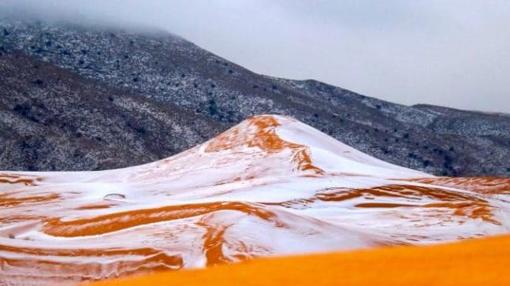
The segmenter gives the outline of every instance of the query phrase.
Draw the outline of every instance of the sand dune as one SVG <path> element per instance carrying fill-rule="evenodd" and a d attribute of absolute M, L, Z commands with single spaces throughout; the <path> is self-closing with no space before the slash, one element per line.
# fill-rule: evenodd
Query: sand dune
<path fill-rule="evenodd" d="M 313 285 L 317 286 L 328 285 L 449 285 L 510 285 L 510 278 L 507 274 L 507 269 L 510 262 L 510 236 L 504 236 L 471 240 L 458 243 L 422 247 L 410 246 L 317 255 L 262 259 L 231 265 L 224 265 L 201 270 L 159 273 L 138 277 L 93 283 L 93 286 L 168 285 L 211 285 Z"/>
<path fill-rule="evenodd" d="M 122 169 L 92 172 L 0 172 L 0 285 L 35 285 L 74 284 L 84 280 L 99 280 L 159 270 L 175 270 L 238 262 L 260 257 L 289 255 L 401 245 L 428 244 L 506 233 L 510 227 L 510 179 L 486 178 L 440 178 L 390 164 L 364 154 L 306 125 L 287 117 L 265 115 L 251 118 L 205 143 L 175 156 L 149 164 Z M 336 261 L 336 254 L 323 261 Z"/>

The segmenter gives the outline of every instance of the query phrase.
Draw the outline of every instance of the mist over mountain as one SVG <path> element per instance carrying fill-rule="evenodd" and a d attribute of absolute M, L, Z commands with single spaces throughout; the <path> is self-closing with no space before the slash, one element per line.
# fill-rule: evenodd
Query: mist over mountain
<path fill-rule="evenodd" d="M 289 115 L 314 127 L 353 147 L 385 161 L 439 175 L 510 175 L 510 115 L 464 111 L 426 105 L 404 106 L 357 94 L 348 90 L 312 80 L 299 81 L 270 77 L 255 73 L 204 50 L 180 37 L 162 31 L 128 30 L 106 25 L 89 25 L 64 22 L 22 21 L 5 18 L 0 23 L 0 40 L 1 96 L 0 140 L 5 147 L 0 156 L 0 168 L 16 170 L 86 170 L 122 167 L 148 162 L 174 154 L 207 139 L 250 116 L 267 113 Z"/>
<path fill-rule="evenodd" d="M 204 1 L 170 0 L 121 0 L 104 1 L 98 0 L 1 0 L 0 12 L 14 17 L 35 18 L 53 22 L 66 21 L 96 26 L 114 26 L 134 30 L 149 26 L 177 34 L 207 50 L 258 73 L 284 78 L 305 79 L 311 78 L 385 100 L 408 105 L 423 103 L 473 110 L 510 112 L 509 92 L 506 75 L 510 73 L 510 29 L 510 2 L 503 0 L 432 0 L 422 1 L 388 0 L 383 2 L 368 0 L 321 0 L 312 2 L 284 0 L 248 0 L 238 1 L 226 0 Z"/>

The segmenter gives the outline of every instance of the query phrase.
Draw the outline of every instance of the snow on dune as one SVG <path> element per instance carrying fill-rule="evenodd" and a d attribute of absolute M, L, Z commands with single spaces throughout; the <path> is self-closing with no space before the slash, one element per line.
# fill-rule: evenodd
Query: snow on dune
<path fill-rule="evenodd" d="M 441 286 L 464 285 L 510 285 L 510 278 L 507 274 L 510 263 L 510 236 L 498 236 L 423 247 L 405 246 L 358 251 L 351 251 L 336 253 L 291 256 L 254 260 L 249 263 L 239 263 L 189 271 L 167 271 L 148 275 L 104 281 L 91 284 L 95 286 L 151 286 L 155 285 L 220 286 L 255 285 L 274 286 L 286 285 L 299 286 L 330 286 L 334 285 L 351 286 L 367 285 L 388 286 L 428 285 Z"/>
<path fill-rule="evenodd" d="M 363 248 L 399 244 L 418 244 L 440 242 L 507 232 L 510 213 L 509 206 L 510 180 L 489 178 L 439 178 L 384 162 L 360 152 L 302 123 L 287 117 L 265 115 L 251 118 L 203 144 L 175 156 L 149 164 L 122 169 L 94 172 L 0 172 L 0 284 L 48 284 L 114 277 L 152 270 L 198 267 L 245 260 L 254 257 Z"/>

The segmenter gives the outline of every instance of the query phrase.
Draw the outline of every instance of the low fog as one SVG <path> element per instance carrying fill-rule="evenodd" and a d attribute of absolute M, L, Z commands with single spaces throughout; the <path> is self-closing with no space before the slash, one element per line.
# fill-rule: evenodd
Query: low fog
<path fill-rule="evenodd" d="M 165 1 L 161 0 L 145 1 L 126 0 L 106 1 L 93 0 L 81 1 L 46 1 L 0 0 L 0 10 L 3 15 L 12 14 L 21 17 L 38 17 L 50 20 L 81 21 L 85 23 L 116 25 L 126 27 L 155 27 L 180 35 L 206 49 L 259 73 L 294 79 L 316 79 L 374 97 L 405 104 L 427 103 L 476 110 L 510 112 L 510 1 L 500 0 L 390 0 L 384 1 L 352 0 L 321 0 L 315 1 L 269 0 Z"/>

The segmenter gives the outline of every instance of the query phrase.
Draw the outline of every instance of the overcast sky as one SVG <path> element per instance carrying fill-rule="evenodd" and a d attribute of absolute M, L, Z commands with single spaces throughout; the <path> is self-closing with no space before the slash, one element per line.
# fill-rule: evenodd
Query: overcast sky
<path fill-rule="evenodd" d="M 14 7 L 59 17 L 84 18 L 94 21 L 107 21 L 124 25 L 128 24 L 156 26 L 180 35 L 208 50 L 259 73 L 294 79 L 315 79 L 336 85 L 367 95 L 405 104 L 428 103 L 477 110 L 510 112 L 510 0 L 342 0 L 215 0 L 208 1 L 178 0 L 172 1 L 100 0 L 34 1 L 20 0 L 0 0 L 0 10 Z"/>

